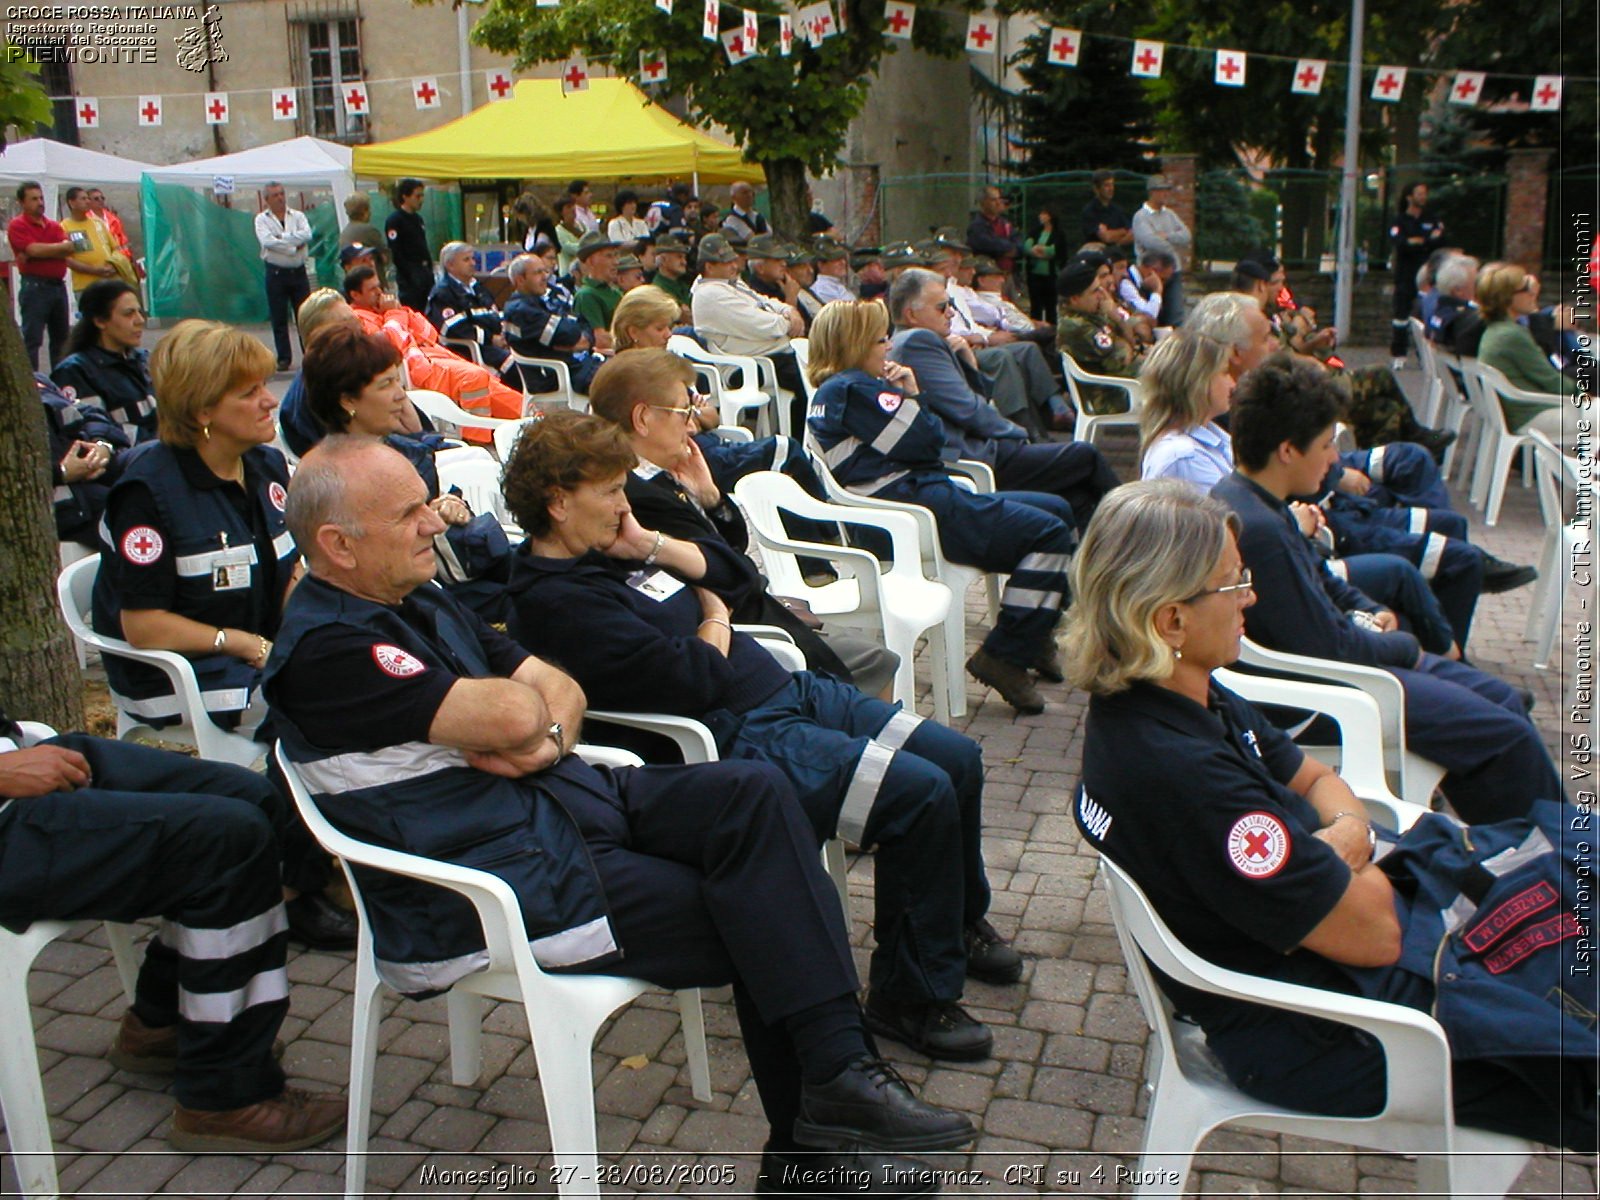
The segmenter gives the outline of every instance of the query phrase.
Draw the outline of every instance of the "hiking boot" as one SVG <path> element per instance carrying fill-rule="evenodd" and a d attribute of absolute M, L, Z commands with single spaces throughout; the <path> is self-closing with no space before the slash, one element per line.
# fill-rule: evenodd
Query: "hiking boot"
<path fill-rule="evenodd" d="M 1489 594 L 1499 594 L 1524 586 L 1538 578 L 1538 570 L 1530 565 L 1511 563 L 1484 551 L 1482 591 Z"/>
<path fill-rule="evenodd" d="M 990 1056 L 994 1039 L 990 1030 L 953 1001 L 898 1001 L 871 992 L 864 1007 L 865 1023 L 871 1032 L 903 1044 L 931 1058 L 952 1061 L 980 1061 Z M 901 1149 L 926 1149 L 930 1147 L 897 1147 Z"/>
<path fill-rule="evenodd" d="M 997 984 L 1009 984 L 1017 982 L 1021 977 L 1024 961 L 1021 955 L 1007 943 L 988 921 L 981 918 L 965 929 L 964 938 L 967 956 L 966 975 L 987 982 Z"/>
<path fill-rule="evenodd" d="M 138 1074 L 171 1075 L 176 1071 L 178 1052 L 178 1026 L 153 1027 L 145 1024 L 131 1008 L 125 1011 L 116 1037 L 105 1057 L 118 1069 Z M 281 1061 L 285 1051 L 285 1044 L 280 1038 L 273 1042 L 272 1052 L 275 1060 Z"/>
<path fill-rule="evenodd" d="M 191 1110 L 179 1104 L 174 1113 L 167 1140 L 173 1149 L 186 1152 L 223 1151 L 254 1153 L 276 1153 L 307 1149 L 321 1144 L 345 1128 L 347 1107 L 346 1097 L 336 1093 L 311 1092 L 287 1087 L 278 1097 L 236 1109 L 220 1111 Z"/>
<path fill-rule="evenodd" d="M 1024 714 L 1040 714 L 1046 707 L 1027 668 L 997 658 L 980 648 L 966 663 L 967 671 L 980 682 L 994 689 L 1018 712 Z"/>
<path fill-rule="evenodd" d="M 1064 682 L 1064 673 L 1060 659 L 1058 646 L 1052 637 L 1046 647 L 1033 664 L 1032 669 L 1039 679 L 1049 683 L 1058 684 Z"/>
<path fill-rule="evenodd" d="M 802 1085 L 798 1116 L 794 1124 L 794 1140 L 805 1146 L 835 1150 L 862 1149 L 895 1153 L 954 1149 L 972 1142 L 977 1134 L 966 1116 L 921 1101 L 888 1063 L 866 1056 L 853 1062 L 829 1082 Z"/>

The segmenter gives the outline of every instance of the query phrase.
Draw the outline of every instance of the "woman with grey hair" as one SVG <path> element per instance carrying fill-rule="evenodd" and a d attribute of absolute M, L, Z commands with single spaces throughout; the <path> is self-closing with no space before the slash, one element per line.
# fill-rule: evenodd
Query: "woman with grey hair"
<path fill-rule="evenodd" d="M 1529 819 L 1463 829 L 1449 818 L 1427 813 L 1401 839 L 1371 826 L 1362 804 L 1332 768 L 1309 757 L 1250 704 L 1211 677 L 1239 657 L 1245 611 L 1256 599 L 1237 545 L 1237 517 L 1185 481 L 1147 480 L 1121 487 L 1102 502 L 1077 554 L 1062 657 L 1069 680 L 1091 693 L 1075 818 L 1085 838 L 1133 878 L 1163 921 L 1187 948 L 1223 969 L 1434 1011 L 1450 1036 L 1455 1114 L 1460 1122 L 1575 1148 L 1594 1144 L 1594 1034 L 1543 997 L 1560 965 L 1560 953 L 1547 953 L 1537 969 L 1512 970 L 1523 958 L 1471 954 L 1445 927 L 1440 907 L 1474 871 L 1490 882 L 1454 904 L 1469 944 L 1523 888 L 1571 892 L 1577 880 L 1555 853 L 1530 856 L 1527 873 L 1501 880 L 1492 857 L 1529 839 L 1529 820 L 1560 835 L 1562 805 L 1536 800 Z M 1357 1029 L 1194 990 L 1160 979 L 1173 1004 L 1199 1023 L 1234 1087 L 1268 1103 L 1344 1116 L 1376 1115 L 1385 1104 L 1386 1063 L 1377 1043 Z M 1472 1003 L 1452 989 L 1472 987 Z"/>
<path fill-rule="evenodd" d="M 475 249 L 471 243 L 451 240 L 440 249 L 440 277 L 428 296 L 425 314 L 448 346 L 463 357 L 480 359 L 491 370 L 500 371 L 509 354 L 502 328 L 501 315 L 486 287 L 478 280 Z M 468 344 L 478 352 L 475 357 Z"/>

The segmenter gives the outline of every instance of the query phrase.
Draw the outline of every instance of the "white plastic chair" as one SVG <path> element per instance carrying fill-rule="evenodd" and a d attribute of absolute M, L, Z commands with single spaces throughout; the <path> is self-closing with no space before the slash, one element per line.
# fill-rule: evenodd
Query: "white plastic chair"
<path fill-rule="evenodd" d="M 117 709 L 117 739 L 141 736 L 176 744 L 194 746 L 202 759 L 250 767 L 264 755 L 264 748 L 248 737 L 223 730 L 210 719 L 191 663 L 184 655 L 169 651 L 136 649 L 124 640 L 96 633 L 89 623 L 94 583 L 100 563 L 98 556 L 77 560 L 62 571 L 57 580 L 58 602 L 70 631 L 81 647 L 98 649 L 102 656 L 115 656 L 155 667 L 168 676 L 181 718 L 180 723 L 155 729 L 125 710 L 126 700 L 113 691 L 110 695 Z"/>
<path fill-rule="evenodd" d="M 525 427 L 535 422 L 537 418 L 524 418 L 519 421 L 509 423 L 496 429 L 493 435 L 495 454 L 501 464 L 509 463 L 517 440 L 521 435 Z"/>
<path fill-rule="evenodd" d="M 1210 1131 L 1224 1124 L 1339 1142 L 1417 1157 L 1420 1196 L 1501 1196 L 1514 1183 L 1535 1147 L 1524 1139 L 1456 1126 L 1452 1107 L 1450 1048 L 1442 1027 L 1427 1013 L 1398 1005 L 1247 975 L 1218 967 L 1186 949 L 1163 923 L 1140 888 L 1118 865 L 1102 855 L 1100 869 L 1129 976 L 1153 1034 L 1147 1056 L 1147 1079 L 1153 1095 L 1147 1117 L 1136 1197 L 1183 1196 L 1195 1149 Z M 1380 1043 L 1386 1058 L 1386 1103 L 1381 1113 L 1367 1118 L 1336 1117 L 1281 1108 L 1252 1098 L 1232 1086 L 1211 1053 L 1198 1026 L 1175 1020 L 1173 1006 L 1153 977 L 1151 965 L 1175 982 L 1207 993 L 1358 1027 Z M 1307 1096 L 1315 1096 L 1315 1079 L 1307 1079 Z"/>
<path fill-rule="evenodd" d="M 715 353 L 707 350 L 692 338 L 684 335 L 671 335 L 667 348 L 674 354 L 691 362 L 712 368 L 701 375 L 711 384 L 710 394 L 718 406 L 722 425 L 737 425 L 745 413 L 755 414 L 757 438 L 771 436 L 773 431 L 772 410 L 774 398 L 762 388 L 760 372 L 755 358 Z M 736 388 L 729 381 L 735 371 L 740 373 L 740 383 Z M 787 418 L 781 417 L 782 424 L 787 424 Z"/>
<path fill-rule="evenodd" d="M 1100 427 L 1138 427 L 1142 402 L 1142 386 L 1139 380 L 1095 374 L 1082 369 L 1066 350 L 1060 352 L 1064 378 L 1077 413 L 1071 440 L 1093 444 L 1095 430 Z M 1120 390 L 1126 395 L 1129 407 L 1125 413 L 1093 414 L 1087 409 L 1079 385 L 1090 385 Z"/>
<path fill-rule="evenodd" d="M 508 361 L 516 366 L 524 397 L 524 413 L 532 406 L 545 406 L 551 403 L 559 403 L 578 412 L 588 412 L 588 397 L 574 389 L 569 365 L 562 360 L 523 355 L 511 350 Z M 556 376 L 557 386 L 554 391 L 534 392 L 527 388 L 536 371 L 546 371 Z"/>
<path fill-rule="evenodd" d="M 73 929 L 74 922 L 42 919 L 34 922 L 20 935 L 0 927 L 0 1112 L 4 1118 L 13 1166 L 24 1198 L 56 1197 L 59 1192 L 48 1114 L 45 1103 L 26 981 L 32 963 L 48 943 Z M 107 921 L 105 927 L 107 939 L 128 1004 L 133 1003 L 137 973 L 133 950 L 134 927 Z M 55 731 L 40 723 L 21 722 L 24 747 L 54 735 Z"/>
<path fill-rule="evenodd" d="M 1427 337 L 1426 328 L 1418 318 L 1409 318 L 1411 344 L 1416 349 L 1423 374 L 1426 391 L 1422 403 L 1416 407 L 1416 416 L 1419 423 L 1425 426 L 1434 426 L 1441 412 L 1444 395 L 1444 389 L 1434 343 Z"/>
<path fill-rule="evenodd" d="M 1381 733 L 1385 772 L 1394 794 L 1408 803 L 1428 808 L 1445 769 L 1407 749 L 1404 722 L 1406 697 L 1397 677 L 1381 669 L 1269 649 L 1243 637 L 1239 663 L 1257 670 L 1317 683 L 1338 684 L 1360 689 L 1376 703 L 1382 724 Z M 1303 744 L 1303 749 L 1321 759 L 1334 758 L 1329 748 Z"/>
<path fill-rule="evenodd" d="M 441 336 L 440 340 L 441 344 L 456 353 L 480 366 L 485 365 L 479 344 L 475 339 L 446 337 Z"/>
<path fill-rule="evenodd" d="M 494 430 L 504 425 L 518 423 L 517 419 L 499 418 L 474 414 L 463 409 L 452 399 L 443 393 L 427 389 L 407 388 L 407 395 L 415 407 L 428 416 L 437 426 L 442 424 L 448 428 L 440 431 L 448 433 L 452 429 L 462 432 L 470 429 L 484 431 L 492 435 Z"/>
<path fill-rule="evenodd" d="M 1519 449 L 1531 455 L 1529 434 L 1511 432 L 1507 425 L 1501 400 L 1511 400 L 1540 403 L 1557 408 L 1564 402 L 1559 395 L 1533 392 L 1517 387 L 1498 369 L 1479 360 L 1468 369 L 1469 393 L 1480 429 L 1476 462 L 1470 495 L 1471 502 L 1483 509 L 1486 526 L 1495 526 L 1503 500 L 1506 478 Z M 1531 468 L 1525 472 L 1525 487 L 1532 472 Z"/>
<path fill-rule="evenodd" d="M 494 513 L 503 525 L 515 526 L 515 521 L 504 498 L 501 484 L 503 465 L 485 457 L 441 462 L 436 460 L 441 494 L 458 487 L 463 498 L 475 513 Z M 521 422 L 507 422 L 513 433 L 520 432 Z"/>
<path fill-rule="evenodd" d="M 1532 598 L 1524 637 L 1536 642 L 1535 668 L 1547 670 L 1561 624 L 1563 596 L 1568 586 L 1578 584 L 1579 575 L 1573 569 L 1579 545 L 1592 545 L 1592 523 L 1579 527 L 1577 498 L 1583 487 L 1591 490 L 1587 511 L 1592 515 L 1600 496 L 1594 480 L 1583 480 L 1577 458 L 1564 455 L 1541 431 L 1531 431 L 1527 436 L 1534 455 L 1534 473 L 1545 530 L 1539 560 L 1539 578 Z M 1593 594 L 1593 578 L 1590 574 L 1587 585 Z M 1575 512 L 1570 522 L 1565 513 Z"/>
<path fill-rule="evenodd" d="M 341 833 L 321 813 L 280 744 L 276 755 L 303 820 L 322 846 L 342 861 L 360 917 L 352 1037 L 345 1195 L 351 1199 L 365 1195 L 366 1150 L 370 1132 L 372 1088 L 376 1065 L 382 982 L 377 973 L 370 922 L 352 863 L 454 890 L 473 903 L 485 934 L 489 966 L 456 982 L 448 993 L 452 1080 L 458 1086 L 472 1086 L 481 1070 L 481 1026 L 485 999 L 511 1001 L 523 1004 L 545 1100 L 553 1150 L 560 1168 L 559 1194 L 564 1197 L 598 1196 L 597 1144 L 591 1050 L 596 1032 L 612 1013 L 650 988 L 644 981 L 616 976 L 547 974 L 533 958 L 517 897 L 508 883 L 491 873 L 374 846 Z M 703 1102 L 712 1098 L 699 990 L 677 992 L 694 1095 Z M 577 751 L 588 761 L 610 765 L 636 765 L 639 760 L 628 752 L 584 746 Z"/>
<path fill-rule="evenodd" d="M 948 723 L 954 686 L 964 688 L 963 679 L 950 677 L 943 638 L 952 598 L 949 587 L 924 577 L 915 519 L 906 514 L 884 511 L 872 513 L 816 500 L 783 474 L 766 470 L 746 476 L 734 488 L 734 499 L 747 517 L 762 552 L 762 564 L 776 594 L 805 600 L 814 612 L 831 623 L 870 631 L 901 658 L 894 681 L 894 698 L 915 712 L 914 654 L 918 637 L 928 635 L 934 672 L 933 695 L 936 720 Z M 858 548 L 817 543 L 789 536 L 783 525 L 783 513 L 821 522 L 850 522 L 883 530 L 893 544 L 893 559 L 885 573 L 875 556 Z M 834 565 L 839 578 L 817 588 L 804 582 L 797 555 L 823 559 Z"/>
<path fill-rule="evenodd" d="M 1470 464 L 1471 460 L 1464 455 L 1465 425 L 1470 409 L 1466 392 L 1465 365 L 1476 361 L 1472 357 L 1451 355 L 1434 345 L 1431 357 L 1439 390 L 1440 418 L 1434 423 L 1437 427 L 1456 433 L 1458 438 L 1446 450 L 1440 470 L 1441 478 L 1448 482 L 1458 461 Z"/>

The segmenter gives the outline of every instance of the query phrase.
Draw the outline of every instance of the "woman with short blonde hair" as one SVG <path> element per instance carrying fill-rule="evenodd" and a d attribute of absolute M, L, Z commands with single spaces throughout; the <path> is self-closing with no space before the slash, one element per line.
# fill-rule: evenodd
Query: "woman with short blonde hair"
<path fill-rule="evenodd" d="M 263 385 L 276 369 L 272 353 L 258 340 L 238 328 L 216 321 L 184 320 L 157 344 L 151 356 L 151 376 L 157 399 L 160 439 L 169 445 L 190 448 L 209 438 L 209 415 L 228 394 L 254 381 Z M 274 433 L 269 425 L 262 442 L 271 442 Z"/>
<path fill-rule="evenodd" d="M 814 388 L 833 375 L 860 367 L 876 346 L 888 340 L 889 325 L 887 309 L 878 301 L 840 300 L 825 305 L 814 320 L 810 333 L 807 378 Z"/>
<path fill-rule="evenodd" d="M 612 319 L 611 329 L 615 348 L 619 351 L 635 348 L 665 349 L 681 307 L 675 299 L 662 289 L 650 284 L 629 290 L 619 303 Z"/>
<path fill-rule="evenodd" d="M 1522 320 L 1540 312 L 1539 280 L 1517 264 L 1499 263 L 1487 265 L 1478 275 L 1477 298 L 1485 323 L 1478 347 L 1478 361 L 1499 370 L 1514 387 L 1558 398 L 1544 402 L 1498 397 L 1509 430 L 1514 433 L 1538 430 L 1560 448 L 1569 451 L 1577 445 L 1579 407 L 1558 397 L 1573 391 L 1573 385 L 1551 361 Z M 1556 306 L 1557 328 L 1562 328 L 1569 315 L 1563 306 Z"/>
<path fill-rule="evenodd" d="M 1166 606 L 1182 603 L 1202 592 L 1232 533 L 1236 536 L 1239 519 L 1224 505 L 1183 480 L 1144 480 L 1113 490 L 1102 502 L 1085 535 L 1073 565 L 1073 605 L 1067 610 L 1062 641 L 1064 672 L 1071 683 L 1095 695 L 1114 695 L 1136 682 L 1160 683 L 1173 674 L 1173 651 L 1156 628 L 1156 615 Z"/>

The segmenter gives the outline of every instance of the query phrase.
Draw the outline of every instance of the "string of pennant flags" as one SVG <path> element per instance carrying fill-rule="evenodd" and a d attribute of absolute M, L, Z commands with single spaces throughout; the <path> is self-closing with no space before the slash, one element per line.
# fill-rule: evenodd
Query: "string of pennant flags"
<path fill-rule="evenodd" d="M 1077 68 L 1086 38 L 1131 44 L 1128 73 L 1136 78 L 1161 78 L 1169 50 L 1211 57 L 1216 87 L 1245 88 L 1250 60 L 1295 63 L 1288 90 L 1294 95 L 1320 96 L 1330 71 L 1344 68 L 1327 60 L 1123 37 L 1049 25 L 1035 18 L 1036 29 L 1045 34 L 1045 62 L 1054 67 Z M 230 124 L 233 95 L 268 95 L 274 121 L 294 121 L 299 115 L 299 87 L 287 86 L 215 92 L 107 97 L 112 100 L 133 99 L 139 127 L 162 126 L 166 101 L 199 97 L 206 125 Z M 1495 72 L 1389 65 L 1361 68 L 1373 75 L 1368 97 L 1376 102 L 1399 103 L 1410 75 L 1451 78 L 1449 104 L 1475 108 L 1489 78 L 1527 78 Z M 847 30 L 845 8 L 835 10 L 830 0 L 818 0 L 776 17 L 778 54 L 790 57 L 797 37 L 813 48 Z M 702 37 L 720 44 L 731 67 L 762 53 L 758 11 L 741 8 L 741 20 L 728 29 L 721 28 L 721 0 L 697 0 L 702 6 Z M 343 82 L 337 89 L 338 102 L 349 116 L 370 116 L 372 86 L 407 84 L 416 110 L 439 109 L 442 95 L 437 75 L 411 78 Z M 992 55 L 998 53 L 1005 18 L 991 9 L 969 14 L 964 45 L 969 54 Z M 909 41 L 913 36 L 918 6 L 908 0 L 887 0 L 884 18 L 884 36 Z M 1527 108 L 1535 113 L 1561 110 L 1564 77 L 1552 74 L 1534 76 Z M 661 51 L 640 51 L 637 78 L 648 87 L 669 81 L 667 56 Z M 591 69 L 585 56 L 575 54 L 562 64 L 561 82 L 564 93 L 587 91 Z M 87 96 L 72 96 L 79 129 L 98 128 L 102 114 L 100 98 Z M 510 97 L 514 79 L 504 69 L 492 68 L 482 73 L 491 103 Z M 671 16 L 676 0 L 652 0 L 656 8 Z M 558 7 L 562 0 L 537 0 L 537 7 Z"/>

